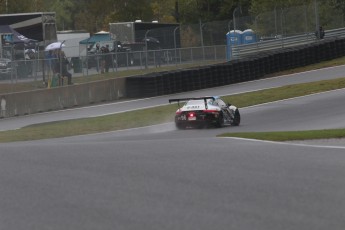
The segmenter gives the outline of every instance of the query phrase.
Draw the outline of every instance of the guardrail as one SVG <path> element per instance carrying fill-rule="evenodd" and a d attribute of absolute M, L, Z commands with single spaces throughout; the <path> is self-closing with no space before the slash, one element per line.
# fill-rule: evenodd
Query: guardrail
<path fill-rule="evenodd" d="M 320 41 L 320 40 L 316 38 L 315 33 L 307 33 L 294 36 L 277 38 L 272 40 L 264 41 L 260 41 L 255 43 L 239 45 L 235 45 L 231 46 L 232 59 L 237 59 L 245 57 L 264 51 L 274 50 L 279 49 L 291 47 L 295 47 L 301 45 L 307 44 Z M 336 29 L 330 30 L 325 31 L 326 35 L 324 40 L 338 38 L 345 37 L 345 28 L 340 28 Z"/>
<path fill-rule="evenodd" d="M 311 44 L 307 44 L 292 48 L 287 48 L 263 52 L 258 55 L 254 55 L 250 57 L 233 60 L 223 63 L 180 70 L 172 71 L 159 72 L 148 74 L 141 76 L 135 76 L 126 78 L 126 89 L 127 97 L 132 97 L 136 98 L 157 96 L 183 92 L 202 89 L 259 79 L 263 76 L 285 70 L 304 66 L 341 57 L 345 55 L 345 38 L 333 37 L 334 38 L 324 39 L 319 42 L 315 42 Z"/>

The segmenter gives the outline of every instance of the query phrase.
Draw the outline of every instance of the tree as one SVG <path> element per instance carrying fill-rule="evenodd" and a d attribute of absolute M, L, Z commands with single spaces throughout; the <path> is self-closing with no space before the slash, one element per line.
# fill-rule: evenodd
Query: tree
<path fill-rule="evenodd" d="M 319 4 L 320 25 L 323 25 L 325 29 L 332 29 L 336 28 L 343 27 L 345 11 L 345 1 L 343 0 L 333 0 L 329 1 L 320 1 Z"/>
<path fill-rule="evenodd" d="M 318 23 L 324 26 L 325 29 L 329 29 L 338 28 L 342 26 L 345 4 L 345 0 L 333 0 L 329 1 L 313 0 L 307 0 L 303 1 L 297 0 L 276 0 L 278 1 L 270 0 L 253 0 L 249 11 L 256 17 L 255 24 L 257 24 L 256 30 L 261 34 L 272 35 L 282 34 L 283 36 L 287 36 L 295 34 L 310 33 L 315 32 Z M 317 7 L 317 11 L 315 8 L 315 2 Z M 316 11 L 318 15 L 314 15 Z"/>
<path fill-rule="evenodd" d="M 345 13 L 345 1 L 343 0 L 330 0 L 330 5 L 334 7 L 335 8 L 337 8 L 341 10 L 344 15 Z"/>
<path fill-rule="evenodd" d="M 137 0 L 113 0 L 112 8 L 112 12 L 108 15 L 106 23 L 107 22 L 123 22 L 139 20 L 146 21 L 151 21 L 153 18 L 153 12 L 151 6 L 151 0 L 141 0 L 139 5 Z"/>
<path fill-rule="evenodd" d="M 164 23 L 173 23 L 177 21 L 179 19 L 176 19 L 175 4 L 178 1 L 172 0 L 153 0 L 151 4 L 151 7 L 153 15 L 153 19 Z"/>
<path fill-rule="evenodd" d="M 200 19 L 203 21 L 228 20 L 232 18 L 232 13 L 236 7 L 241 6 L 243 15 L 247 15 L 251 0 L 179 0 L 179 5 L 181 22 L 186 23 L 197 23 Z"/>
<path fill-rule="evenodd" d="M 77 0 L 78 2 L 77 7 L 72 10 L 73 13 L 74 29 L 79 30 L 84 30 L 88 31 L 92 33 L 96 32 L 100 30 L 106 30 L 104 23 L 104 19 L 109 12 L 111 12 L 111 8 L 112 0 L 102 0 L 101 5 L 99 0 Z"/>
<path fill-rule="evenodd" d="M 58 30 L 64 30 L 69 29 L 73 27 L 73 23 L 71 15 L 71 12 L 74 6 L 74 1 L 72 0 L 54 0 L 56 1 L 52 1 L 52 3 L 49 9 L 50 10 L 56 12 L 56 18 L 57 26 Z"/>
<path fill-rule="evenodd" d="M 19 13 L 31 12 L 33 9 L 34 3 L 33 5 L 31 1 L 12 0 L 11 0 L 1 0 L 0 3 L 0 13 L 4 14 Z"/>

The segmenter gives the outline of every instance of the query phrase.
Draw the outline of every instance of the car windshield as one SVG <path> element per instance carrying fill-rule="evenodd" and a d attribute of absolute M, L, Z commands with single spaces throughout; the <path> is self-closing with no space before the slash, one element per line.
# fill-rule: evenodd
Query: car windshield
<path fill-rule="evenodd" d="M 204 100 L 191 100 L 187 102 L 186 105 L 190 105 L 188 106 L 193 105 L 203 105 L 204 104 Z"/>
<path fill-rule="evenodd" d="M 216 104 L 215 100 L 211 99 L 208 99 L 207 102 L 209 105 L 216 105 Z"/>
<path fill-rule="evenodd" d="M 194 105 L 204 105 L 204 103 L 205 103 L 203 99 L 199 99 L 201 100 L 192 100 L 188 101 L 185 105 L 189 105 L 187 106 Z M 207 104 L 212 105 L 214 105 L 215 101 L 212 99 L 207 99 Z"/>

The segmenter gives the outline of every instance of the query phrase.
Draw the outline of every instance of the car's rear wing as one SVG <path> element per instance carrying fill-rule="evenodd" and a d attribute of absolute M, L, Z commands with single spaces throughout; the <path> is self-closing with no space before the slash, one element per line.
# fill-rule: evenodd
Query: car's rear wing
<path fill-rule="evenodd" d="M 207 96 L 209 97 L 202 97 L 186 98 L 181 98 L 173 99 L 169 99 L 169 103 L 176 102 L 179 104 L 180 101 L 184 101 L 197 100 L 204 100 L 205 107 L 207 110 L 208 105 L 207 107 L 207 99 L 213 99 L 214 101 L 215 97 L 211 96 Z"/>
<path fill-rule="evenodd" d="M 208 99 L 215 99 L 215 97 L 211 96 L 207 96 L 209 97 L 202 97 L 186 98 L 181 98 L 173 99 L 169 99 L 169 103 L 176 102 L 184 101 L 195 100 L 202 100 L 206 101 Z"/>

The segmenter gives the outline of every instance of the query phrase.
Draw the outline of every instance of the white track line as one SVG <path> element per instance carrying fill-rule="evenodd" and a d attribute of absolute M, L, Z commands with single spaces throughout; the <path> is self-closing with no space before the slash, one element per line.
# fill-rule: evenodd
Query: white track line
<path fill-rule="evenodd" d="M 247 141 L 257 142 L 266 143 L 275 144 L 286 145 L 290 145 L 306 147 L 321 148 L 341 149 L 345 149 L 345 146 L 338 146 L 320 145 L 306 144 L 294 143 L 288 142 L 270 141 L 265 140 L 251 139 L 246 138 L 232 137 L 221 137 L 219 138 L 231 139 Z"/>

